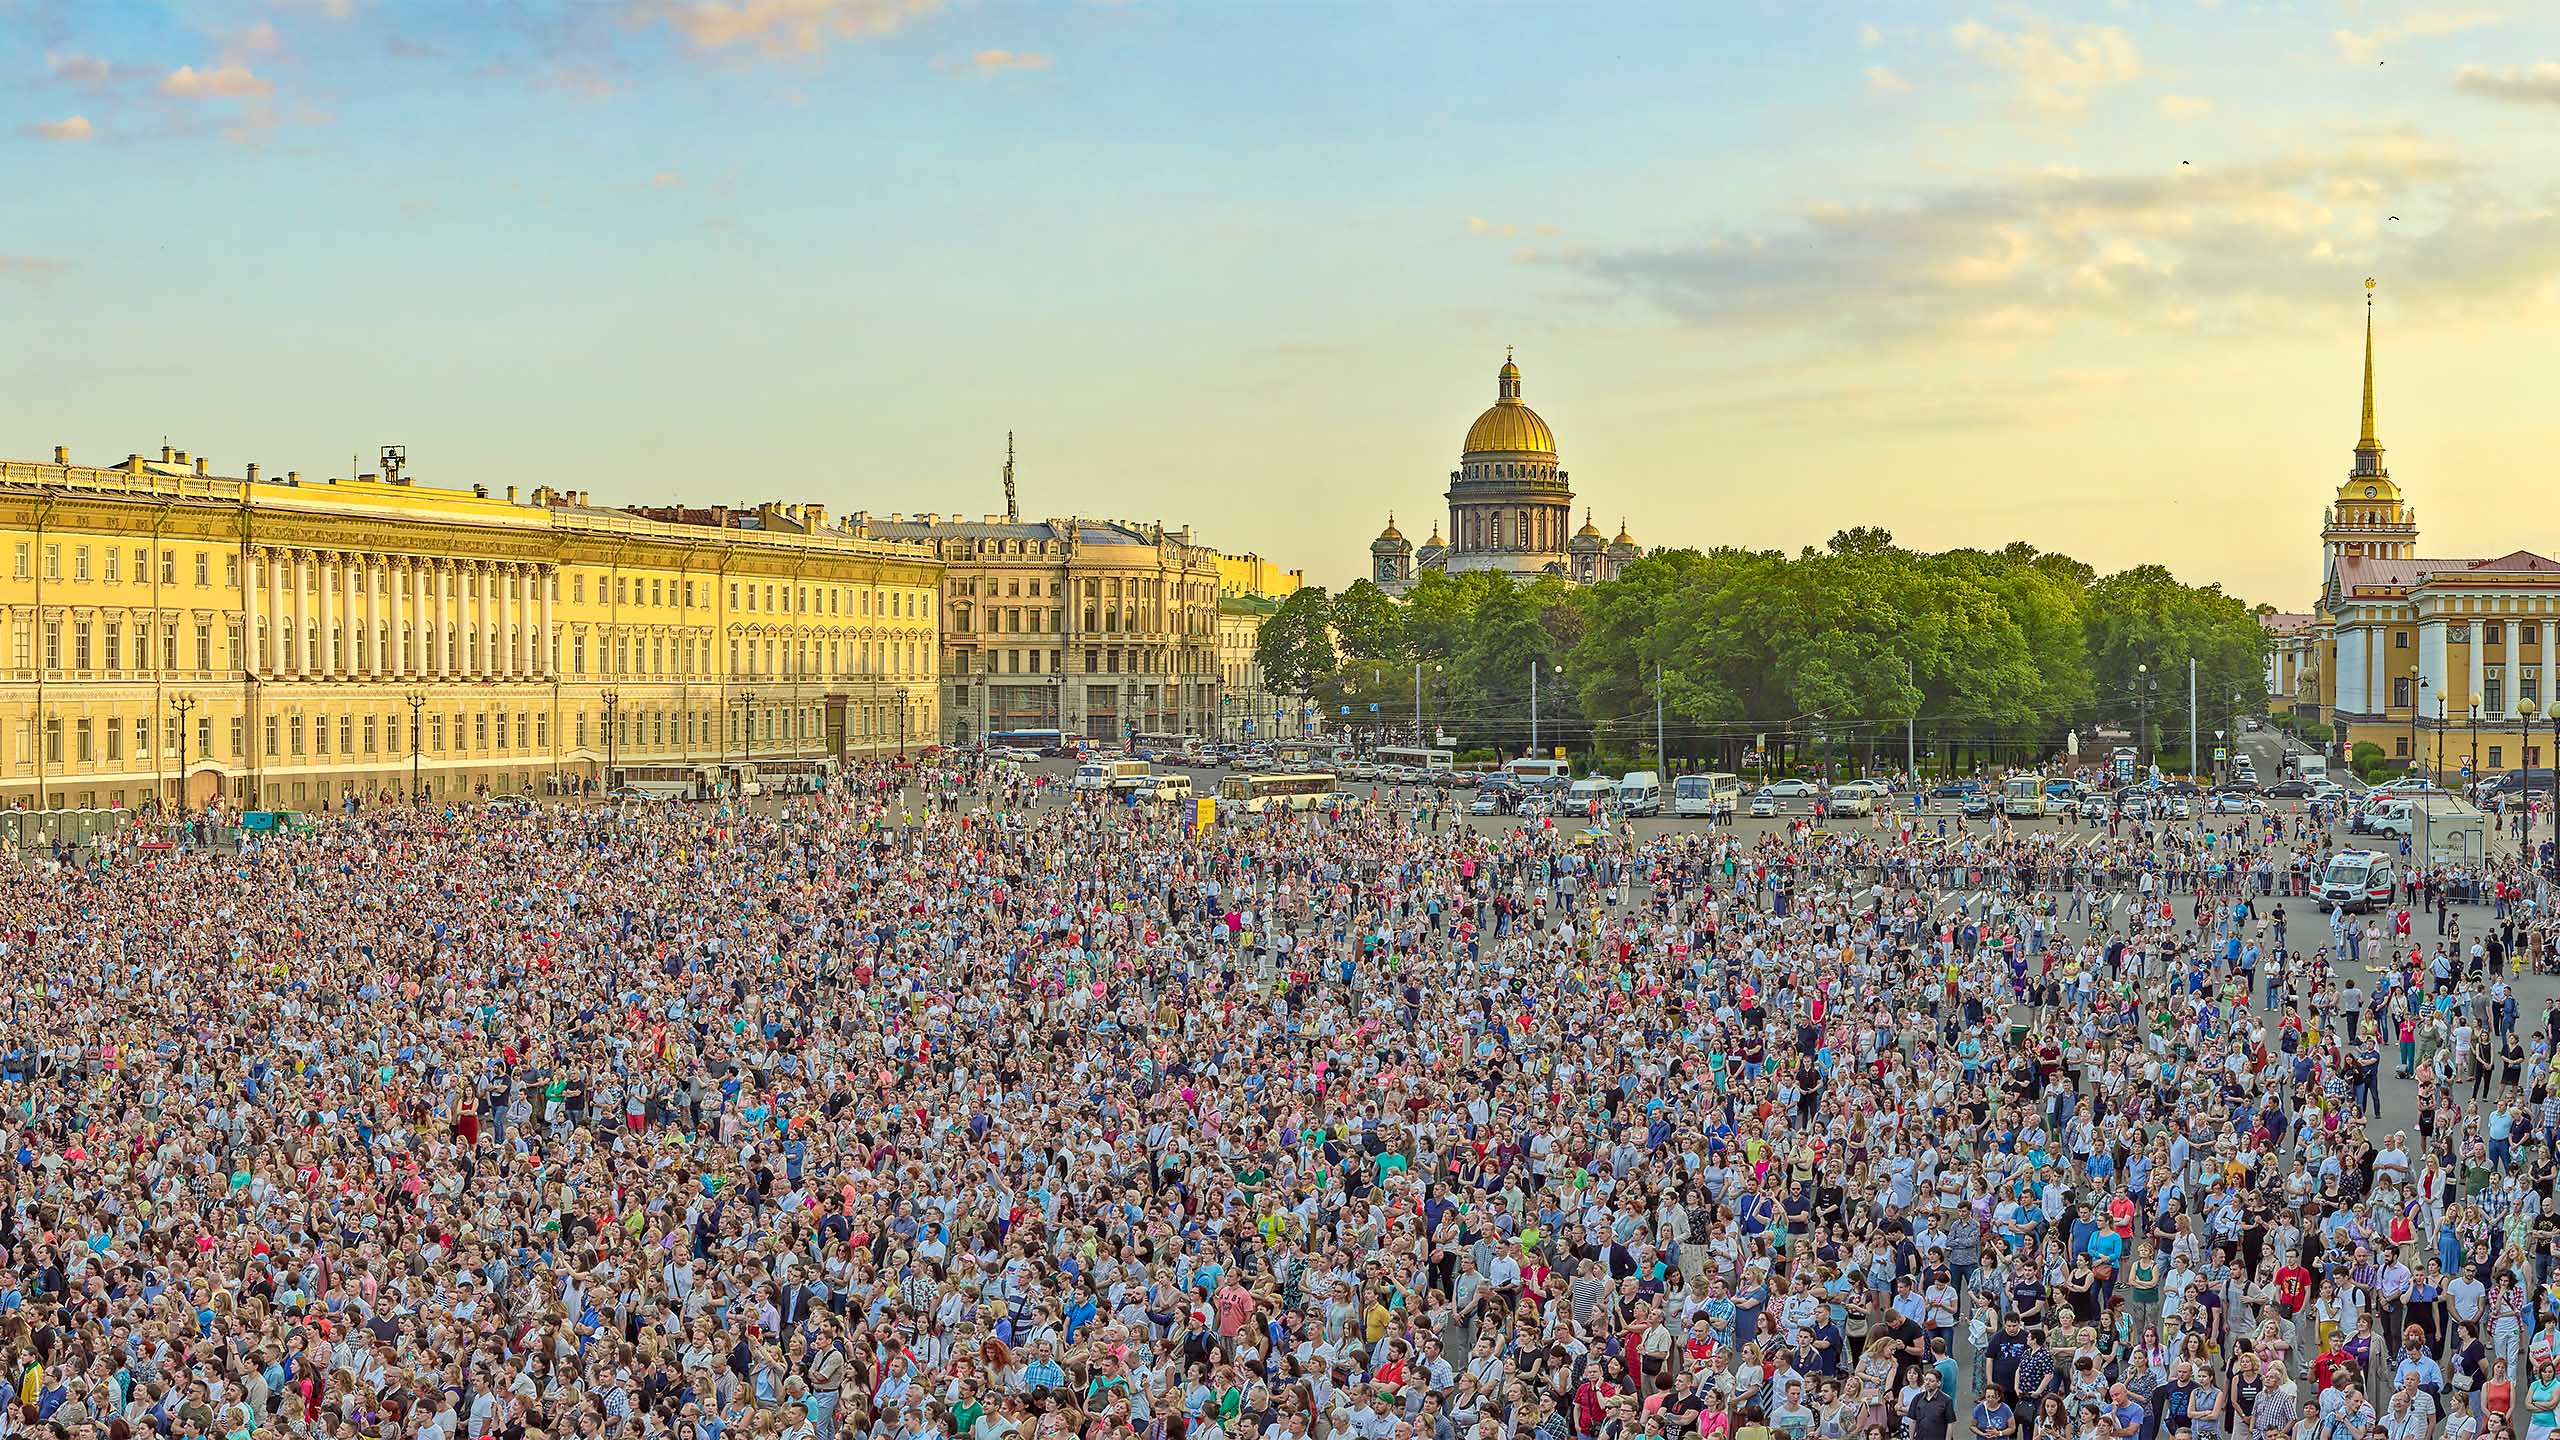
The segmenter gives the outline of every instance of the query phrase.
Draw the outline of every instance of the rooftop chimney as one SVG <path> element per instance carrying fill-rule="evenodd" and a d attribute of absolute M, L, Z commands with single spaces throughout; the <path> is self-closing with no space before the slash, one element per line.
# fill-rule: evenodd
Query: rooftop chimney
<path fill-rule="evenodd" d="M 161 449 L 161 463 L 175 463 L 175 451 L 165 443 Z"/>
<path fill-rule="evenodd" d="M 69 461 L 68 447 L 64 445 L 56 445 L 54 449 L 54 463 L 58 465 L 67 465 Z"/>
<path fill-rule="evenodd" d="M 207 475 L 208 461 L 201 456 L 194 458 L 193 465 L 194 474 L 199 477 Z"/>
<path fill-rule="evenodd" d="M 509 485 L 506 490 L 506 498 L 509 504 L 516 504 L 518 497 L 518 487 L 514 485 Z"/>
<path fill-rule="evenodd" d="M 253 485 L 260 481 L 260 465 L 256 462 L 250 462 L 246 468 L 246 482 Z"/>
<path fill-rule="evenodd" d="M 291 485 L 298 486 L 299 482 L 299 474 L 298 470 L 290 470 L 287 475 L 286 484 Z"/>

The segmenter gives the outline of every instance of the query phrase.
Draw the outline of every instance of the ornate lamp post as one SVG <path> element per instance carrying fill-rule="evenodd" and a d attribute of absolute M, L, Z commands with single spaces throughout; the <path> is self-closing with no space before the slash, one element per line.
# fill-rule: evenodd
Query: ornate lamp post
<path fill-rule="evenodd" d="M 183 821 L 187 813 L 186 787 L 188 776 L 187 746 L 188 742 L 188 714 L 200 703 L 194 694 L 181 694 L 171 699 L 171 706 L 176 715 L 179 765 L 178 769 L 175 811 L 177 818 Z"/>
<path fill-rule="evenodd" d="M 608 794 L 613 787 L 617 768 L 618 748 L 618 715 L 620 699 L 618 691 L 607 689 L 598 696 L 603 704 L 607 763 L 605 784 Z"/>
<path fill-rule="evenodd" d="M 420 764 L 422 753 L 422 728 L 421 715 L 428 698 L 423 691 L 411 690 L 403 697 L 410 711 L 409 746 L 412 763 L 411 801 L 414 807 L 421 803 Z"/>
<path fill-rule="evenodd" d="M 744 759 L 744 769 L 752 771 L 756 694 L 753 690 L 746 690 L 736 697 L 736 703 L 741 707 Z M 742 774 L 741 787 L 741 799 L 743 795 L 744 778 Z"/>

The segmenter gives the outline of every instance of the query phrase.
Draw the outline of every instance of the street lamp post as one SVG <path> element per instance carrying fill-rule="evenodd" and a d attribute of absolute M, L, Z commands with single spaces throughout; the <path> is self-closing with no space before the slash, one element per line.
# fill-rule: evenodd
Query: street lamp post
<path fill-rule="evenodd" d="M 2137 741 L 2138 763 L 2149 763 L 2148 707 L 2153 682 L 2149 676 L 2147 662 L 2137 664 L 2137 695 L 2139 715 Z"/>
<path fill-rule="evenodd" d="M 752 749 L 754 740 L 755 708 L 757 697 L 753 690 L 742 691 L 736 699 L 742 710 L 742 723 L 744 759 L 741 780 L 741 799 L 744 794 L 745 772 L 752 772 Z"/>
<path fill-rule="evenodd" d="M 2531 741 L 2534 722 L 2538 715 L 2548 714 L 2553 724 L 2554 759 L 2560 759 L 2560 699 L 2555 699 L 2547 709 L 2529 695 L 2516 701 L 2521 717 L 2521 742 L 2524 749 L 2524 781 L 2517 792 L 2519 800 L 2527 806 L 2528 816 L 2533 795 Z M 2560 780 L 2555 780 L 2549 803 L 2553 815 L 2554 837 L 2552 845 L 2551 877 L 2555 886 L 2560 886 Z M 2529 824 L 2524 837 L 2527 858 L 2530 865 L 2530 829 Z"/>
<path fill-rule="evenodd" d="M 188 762 L 187 753 L 189 712 L 200 702 L 193 694 L 182 694 L 172 698 L 171 705 L 177 716 L 178 768 L 175 811 L 178 819 L 184 820 L 187 813 L 186 793 Z"/>
<path fill-rule="evenodd" d="M 423 691 L 411 690 L 403 696 L 411 715 L 409 734 L 412 769 L 411 801 L 414 807 L 421 803 L 420 766 L 422 751 L 421 715 L 428 698 Z"/>
<path fill-rule="evenodd" d="M 603 704 L 607 760 L 605 784 L 608 793 L 613 789 L 618 765 L 618 711 L 620 700 L 618 691 L 607 689 L 598 696 Z"/>
<path fill-rule="evenodd" d="M 2428 679 L 2413 666 L 2410 673 L 2413 683 L 2410 706 L 2411 717 L 2410 740 L 2407 757 L 2407 769 L 2414 774 L 2418 763 L 2418 730 L 2425 692 L 2431 687 Z"/>
<path fill-rule="evenodd" d="M 2470 773 L 2476 782 L 2480 776 L 2479 745 L 2479 724 L 2482 716 L 2480 703 L 2476 699 L 2469 704 L 2468 710 L 2471 732 L 2471 754 Z"/>

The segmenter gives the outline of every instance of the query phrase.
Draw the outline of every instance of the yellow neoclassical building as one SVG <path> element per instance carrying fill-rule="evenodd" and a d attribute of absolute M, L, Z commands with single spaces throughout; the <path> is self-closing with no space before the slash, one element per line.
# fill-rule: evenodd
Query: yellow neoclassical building
<path fill-rule="evenodd" d="M 2560 645 L 2560 562 L 2522 548 L 2483 557 L 2430 558 L 2421 553 L 2416 511 L 2384 463 L 2376 421 L 2372 281 L 2368 281 L 2361 426 L 2350 469 L 2324 514 L 2322 587 L 2311 612 L 2263 616 L 2269 638 L 2268 685 L 2271 706 L 2331 724 L 2342 757 L 2366 743 L 2407 768 L 2446 780 L 2549 765 L 2551 725 L 2527 725 L 2528 712 L 2548 716 L 2560 692 L 2552 661 Z"/>
<path fill-rule="evenodd" d="M 52 460 L 0 462 L 11 656 L 0 690 L 0 804 L 44 808 L 134 808 L 184 795 L 191 809 L 218 799 L 235 808 L 312 808 L 421 788 L 439 796 L 577 787 L 696 774 L 706 784 L 802 776 L 829 759 L 929 743 L 938 731 L 935 640 L 942 566 L 926 548 L 854 536 L 814 504 L 648 511 L 591 506 L 583 492 L 542 488 L 527 496 L 414 484 L 388 449 L 382 472 L 337 478 L 216 474 L 205 460 L 168 447 L 103 467 Z"/>

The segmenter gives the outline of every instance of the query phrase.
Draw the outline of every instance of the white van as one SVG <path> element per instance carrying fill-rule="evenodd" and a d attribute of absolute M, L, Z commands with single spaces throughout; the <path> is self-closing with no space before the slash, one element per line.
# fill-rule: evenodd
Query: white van
<path fill-rule="evenodd" d="M 2328 779 L 2328 763 L 2325 756 L 2315 753 L 2305 753 L 2295 758 L 2294 767 L 2298 777 L 2306 781 L 2320 781 Z"/>
<path fill-rule="evenodd" d="M 2390 860 L 2376 851 L 2343 851 L 2332 860 L 2321 880 L 2315 896 L 2324 907 L 2335 906 L 2350 912 L 2360 912 L 2391 903 L 2395 892 L 2395 878 Z"/>
<path fill-rule="evenodd" d="M 1151 787 L 1147 792 L 1147 798 L 1158 802 L 1173 803 L 1190 803 L 1194 798 L 1193 786 L 1189 777 L 1181 775 L 1162 775 L 1154 778 Z"/>
<path fill-rule="evenodd" d="M 1570 779 L 1570 764 L 1563 760 L 1528 757 L 1509 761 L 1504 767 L 1507 772 L 1524 784 L 1562 786 Z"/>
<path fill-rule="evenodd" d="M 1616 801 L 1621 813 L 1630 817 L 1659 815 L 1662 807 L 1662 787 L 1657 772 L 1648 770 L 1625 773 L 1618 783 Z"/>
<path fill-rule="evenodd" d="M 1604 810 L 1613 803 L 1618 793 L 1618 784 L 1604 777 L 1593 777 L 1573 782 L 1568 793 L 1567 801 L 1573 813 L 1579 815 L 1587 813 L 1595 800 Z"/>

